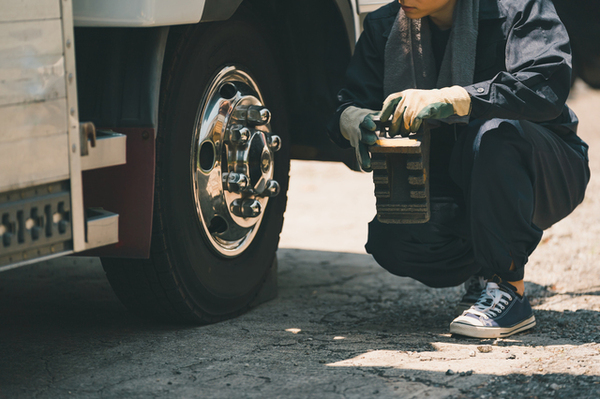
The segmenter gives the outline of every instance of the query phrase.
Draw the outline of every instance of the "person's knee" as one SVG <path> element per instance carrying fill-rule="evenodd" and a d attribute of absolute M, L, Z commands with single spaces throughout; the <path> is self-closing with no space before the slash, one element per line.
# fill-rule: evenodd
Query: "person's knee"
<path fill-rule="evenodd" d="M 476 138 L 473 144 L 473 150 L 476 156 L 481 154 L 491 156 L 502 151 L 502 147 L 513 139 L 515 134 L 515 127 L 509 123 L 503 123 L 495 119 L 493 120 L 485 121 L 479 128 L 476 135 Z"/>
<path fill-rule="evenodd" d="M 460 186 L 463 190 L 468 190 L 471 184 L 472 172 L 474 168 L 481 169 L 481 165 L 492 164 L 496 162 L 501 162 L 502 156 L 503 137 L 506 129 L 500 127 L 503 120 L 499 119 L 493 119 L 491 120 L 474 120 L 464 127 L 457 143 L 453 151 L 450 167 L 450 175 L 454 182 Z"/>
<path fill-rule="evenodd" d="M 473 145 L 474 168 L 483 168 L 488 173 L 493 174 L 495 173 L 502 174 L 507 162 L 515 162 L 520 163 L 522 156 L 530 151 L 530 145 L 523 137 L 518 127 L 514 124 L 507 121 L 497 120 L 489 120 L 479 126 Z"/>

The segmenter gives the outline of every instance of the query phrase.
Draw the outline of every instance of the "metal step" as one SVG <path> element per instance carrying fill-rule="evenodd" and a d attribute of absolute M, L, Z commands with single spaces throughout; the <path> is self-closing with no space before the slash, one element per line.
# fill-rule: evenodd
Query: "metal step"
<path fill-rule="evenodd" d="M 119 215 L 105 210 L 101 208 L 88 208 L 86 211 L 86 249 L 90 249 L 106 245 L 117 243 L 119 239 L 118 236 L 118 227 Z"/>
<path fill-rule="evenodd" d="M 104 131 L 98 131 L 93 133 L 93 137 L 85 137 L 82 146 L 81 169 L 86 170 L 96 169 L 105 167 L 118 165 L 126 163 L 126 136 L 123 134 Z M 87 155 L 83 154 L 87 151 Z"/>

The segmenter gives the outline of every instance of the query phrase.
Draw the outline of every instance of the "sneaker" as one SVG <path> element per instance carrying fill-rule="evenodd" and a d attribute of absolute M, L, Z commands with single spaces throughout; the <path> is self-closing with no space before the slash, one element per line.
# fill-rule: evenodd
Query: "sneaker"
<path fill-rule="evenodd" d="M 481 295 L 482 291 L 486 288 L 487 280 L 480 276 L 471 276 L 464 284 L 466 291 L 462 298 L 456 307 L 456 313 L 461 314 L 475 304 Z"/>
<path fill-rule="evenodd" d="M 450 333 L 477 338 L 494 338 L 505 337 L 532 328 L 536 324 L 532 309 L 526 296 L 520 297 L 505 283 L 488 282 L 478 301 L 461 315 L 454 319 L 450 325 Z"/>

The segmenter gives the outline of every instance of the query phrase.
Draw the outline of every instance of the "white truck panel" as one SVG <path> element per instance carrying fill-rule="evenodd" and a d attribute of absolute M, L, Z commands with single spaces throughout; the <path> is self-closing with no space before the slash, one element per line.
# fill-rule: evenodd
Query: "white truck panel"
<path fill-rule="evenodd" d="M 14 22 L 19 21 L 24 21 L 48 19 L 59 19 L 61 14 L 60 7 L 60 3 L 55 0 L 0 0 L 0 22 L 10 21 Z"/>
<path fill-rule="evenodd" d="M 0 170 L 10 172 L 0 174 L 0 191 L 8 191 L 29 186 L 33 183 L 40 184 L 69 179 L 69 166 L 68 137 L 64 131 L 57 134 L 41 137 L 24 138 L 10 143 L 10 145 L 0 142 Z M 19 167 L 15 171 L 15 166 Z"/>
<path fill-rule="evenodd" d="M 74 26 L 121 27 L 141 27 L 162 26 L 193 23 L 199 22 L 202 16 L 205 0 L 73 0 Z"/>
<path fill-rule="evenodd" d="M 63 54 L 62 41 L 62 28 L 60 18 L 40 21 L 0 22 L 0 50 L 4 56 L 0 60 L 1 63 L 12 62 L 14 58 L 33 58 L 39 55 L 46 55 Z"/>
<path fill-rule="evenodd" d="M 0 191 L 9 191 L 36 184 L 69 179 L 69 155 L 66 86 L 63 33 L 60 0 L 25 0 L 16 2 L 3 1 L 0 22 L 0 113 L 0 170 L 4 171 L 0 176 Z M 8 21 L 9 16 L 15 20 Z"/>
<path fill-rule="evenodd" d="M 65 97 L 64 68 L 64 59 L 62 55 L 54 56 L 41 56 L 30 58 L 23 58 L 21 66 L 8 66 L 4 65 L 0 66 L 0 106 L 4 106 L 28 102 L 45 101 Z"/>
<path fill-rule="evenodd" d="M 26 104 L 22 104 L 0 107 L 0 145 L 7 146 L 8 143 L 25 139 L 30 139 L 58 134 L 64 134 L 67 130 L 67 109 L 66 98 Z"/>
<path fill-rule="evenodd" d="M 13 22 L 0 22 L 0 53 L 2 57 L 0 61 L 0 106 L 37 101 L 41 101 L 65 97 L 65 71 L 63 51 L 62 26 L 60 19 L 50 19 L 52 20 Z"/>
<path fill-rule="evenodd" d="M 390 2 L 389 0 L 385 1 L 379 0 L 358 0 L 359 8 L 358 12 L 362 14 L 364 13 L 368 13 L 374 11 L 384 5 Z"/>

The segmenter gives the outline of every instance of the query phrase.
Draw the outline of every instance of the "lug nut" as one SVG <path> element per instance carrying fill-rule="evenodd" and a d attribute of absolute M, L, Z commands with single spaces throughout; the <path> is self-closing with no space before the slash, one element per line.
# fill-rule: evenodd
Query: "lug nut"
<path fill-rule="evenodd" d="M 270 135 L 267 139 L 267 141 L 268 145 L 273 152 L 278 152 L 281 148 L 282 143 L 281 142 L 281 138 L 277 135 Z"/>
<path fill-rule="evenodd" d="M 267 181 L 266 186 L 263 192 L 262 193 L 263 196 L 273 197 L 277 196 L 280 192 L 280 186 L 278 182 L 274 180 L 271 180 Z"/>
<path fill-rule="evenodd" d="M 232 127 L 229 134 L 229 141 L 234 144 L 245 145 L 249 140 L 251 135 L 251 131 L 247 128 L 239 125 L 235 125 L 237 126 Z"/>
<path fill-rule="evenodd" d="M 260 202 L 254 199 L 243 200 L 237 199 L 232 202 L 230 210 L 235 216 L 247 218 L 249 217 L 251 218 L 258 217 L 261 212 L 261 206 Z"/>
<path fill-rule="evenodd" d="M 266 108 L 262 106 L 249 106 L 247 112 L 247 122 L 256 125 L 263 125 L 269 123 L 270 119 L 271 119 L 271 115 L 270 111 Z"/>
<path fill-rule="evenodd" d="M 232 173 L 227 173 L 223 175 L 223 180 L 226 190 L 235 193 L 239 193 L 243 191 L 248 187 L 249 183 L 249 179 L 244 174 L 240 174 L 231 172 Z"/>

